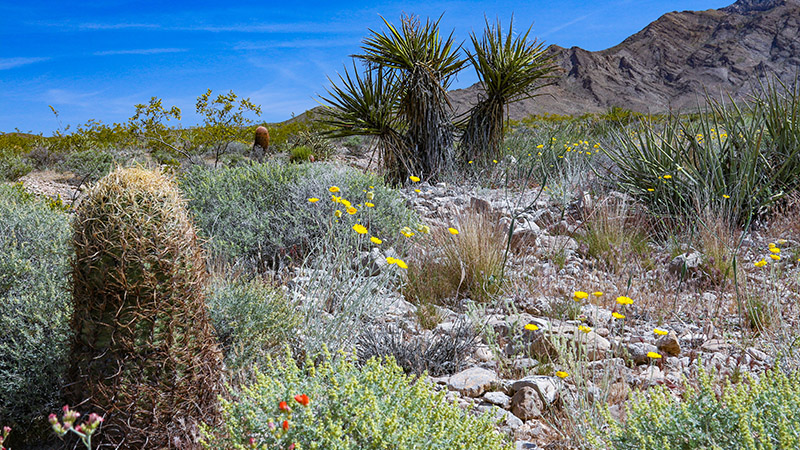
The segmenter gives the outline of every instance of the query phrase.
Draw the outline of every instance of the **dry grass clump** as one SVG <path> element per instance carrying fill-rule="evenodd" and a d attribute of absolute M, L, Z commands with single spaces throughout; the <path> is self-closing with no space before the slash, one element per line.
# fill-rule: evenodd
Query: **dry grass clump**
<path fill-rule="evenodd" d="M 433 229 L 418 242 L 418 246 L 412 252 L 412 262 L 409 266 L 407 283 L 403 292 L 407 299 L 420 303 L 447 304 L 455 300 L 468 297 L 476 301 L 485 302 L 498 292 L 500 288 L 505 251 L 506 235 L 499 225 L 486 216 L 472 212 L 462 214 L 456 217 L 454 226 L 450 229 Z"/>
<path fill-rule="evenodd" d="M 584 249 L 587 255 L 600 261 L 603 267 L 614 273 L 621 273 L 632 262 L 646 269 L 651 269 L 654 263 L 650 255 L 648 225 L 646 218 L 635 210 L 631 203 L 622 198 L 614 197 L 607 197 L 599 202 L 598 206 L 591 211 L 583 224 L 583 233 L 578 235 L 578 239 L 585 245 Z"/>

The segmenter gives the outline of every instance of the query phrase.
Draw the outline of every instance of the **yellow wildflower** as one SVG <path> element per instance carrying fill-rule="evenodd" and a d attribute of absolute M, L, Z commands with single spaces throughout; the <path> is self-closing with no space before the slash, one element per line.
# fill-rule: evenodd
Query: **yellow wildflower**
<path fill-rule="evenodd" d="M 569 376 L 569 375 L 567 372 L 563 371 L 558 371 L 554 374 L 558 377 L 562 379 L 563 379 Z"/>
<path fill-rule="evenodd" d="M 458 235 L 459 233 L 460 232 L 456 229 L 452 227 L 451 227 L 447 230 L 453 235 Z"/>
<path fill-rule="evenodd" d="M 403 261 L 399 259 L 396 259 L 396 262 L 397 266 L 403 269 L 407 269 L 408 268 L 407 264 Z"/>
<path fill-rule="evenodd" d="M 755 267 L 762 267 L 766 266 L 767 262 L 763 259 L 755 263 L 754 264 Z"/>
<path fill-rule="evenodd" d="M 599 298 L 600 297 L 604 294 L 603 293 L 602 291 L 596 291 L 592 293 L 593 296 L 594 294 L 594 296 Z"/>
<path fill-rule="evenodd" d="M 574 300 L 577 301 L 579 301 L 588 298 L 588 293 L 581 291 L 575 291 L 574 294 Z"/>
<path fill-rule="evenodd" d="M 311 197 L 313 198 L 308 198 L 308 201 L 312 203 L 314 203 L 320 200 L 318 199 L 320 198 Z"/>
<path fill-rule="evenodd" d="M 769 249 L 771 253 L 778 254 L 780 253 L 780 248 L 774 247 Z"/>
<path fill-rule="evenodd" d="M 786 239 L 780 238 L 782 239 L 778 239 L 777 242 L 779 245 L 783 245 L 787 243 L 788 241 Z"/>
<path fill-rule="evenodd" d="M 338 210 L 336 210 L 335 213 L 334 213 L 337 218 L 340 218 L 342 215 L 342 211 Z"/>
<path fill-rule="evenodd" d="M 631 298 L 624 296 L 620 296 L 616 298 L 617 303 L 618 303 L 622 305 L 628 305 L 633 304 L 633 300 Z"/>
<path fill-rule="evenodd" d="M 367 232 L 367 228 L 360 224 L 355 224 L 353 227 L 353 228 L 357 233 L 362 234 L 366 234 Z"/>
<path fill-rule="evenodd" d="M 647 191 L 650 192 L 654 192 L 654 189 L 652 188 L 648 188 Z"/>
<path fill-rule="evenodd" d="M 588 333 L 592 331 L 591 327 L 586 326 L 584 325 L 580 325 L 579 327 L 578 325 L 578 330 L 585 333 Z"/>
<path fill-rule="evenodd" d="M 531 331 L 535 331 L 539 329 L 540 328 L 536 325 L 532 323 L 531 323 L 524 325 L 524 329 Z"/>
<path fill-rule="evenodd" d="M 374 243 L 375 244 L 380 245 L 382 242 L 382 240 L 374 236 L 372 236 L 371 238 L 370 236 L 370 241 Z"/>
<path fill-rule="evenodd" d="M 671 179 L 672 177 L 671 175 L 667 174 L 668 175 L 664 175 L 663 178 L 666 179 Z"/>
<path fill-rule="evenodd" d="M 421 179 L 418 177 L 411 175 L 413 176 L 409 176 L 409 179 L 413 182 L 419 182 Z"/>
<path fill-rule="evenodd" d="M 403 227 L 400 232 L 406 237 L 408 238 L 414 236 L 415 233 L 408 227 Z"/>
<path fill-rule="evenodd" d="M 662 358 L 662 355 L 658 353 L 654 352 L 648 352 L 647 355 L 647 357 L 654 359 L 658 359 Z"/>
<path fill-rule="evenodd" d="M 397 259 L 392 257 L 386 257 L 386 259 L 387 263 L 391 265 L 396 263 L 397 261 Z"/>
<path fill-rule="evenodd" d="M 351 206 L 347 208 L 347 210 L 348 214 L 352 215 L 356 213 L 357 211 L 357 209 Z"/>
<path fill-rule="evenodd" d="M 428 234 L 430 233 L 430 229 L 429 226 L 425 225 L 419 225 L 417 230 L 424 234 Z"/>
<path fill-rule="evenodd" d="M 730 198 L 730 196 L 726 194 L 723 194 L 723 198 L 728 199 Z"/>
<path fill-rule="evenodd" d="M 668 334 L 668 331 L 659 329 L 660 328 L 656 328 L 652 331 L 657 335 L 663 336 Z"/>
<path fill-rule="evenodd" d="M 770 254 L 770 256 L 773 260 L 777 261 L 781 259 L 781 257 L 779 255 L 775 254 Z"/>
<path fill-rule="evenodd" d="M 624 319 L 625 317 L 626 316 L 617 312 L 613 312 L 612 315 L 613 318 L 618 319 Z"/>
<path fill-rule="evenodd" d="M 336 186 L 332 186 L 328 189 L 331 193 L 335 193 L 340 191 L 340 188 Z"/>
<path fill-rule="evenodd" d="M 366 202 L 363 204 L 367 207 L 371 207 L 369 208 L 376 206 L 372 203 L 370 202 Z"/>

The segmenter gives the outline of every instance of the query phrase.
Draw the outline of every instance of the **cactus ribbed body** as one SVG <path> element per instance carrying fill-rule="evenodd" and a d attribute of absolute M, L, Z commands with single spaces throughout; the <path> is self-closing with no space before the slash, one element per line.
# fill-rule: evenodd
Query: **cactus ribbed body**
<path fill-rule="evenodd" d="M 70 359 L 68 398 L 72 405 L 83 403 L 106 417 L 100 435 L 101 443 L 121 448 L 192 448 L 196 446 L 193 436 L 198 421 L 213 421 L 217 414 L 217 400 L 221 367 L 220 358 L 203 297 L 205 278 L 204 259 L 184 203 L 178 191 L 164 175 L 143 169 L 118 169 L 97 183 L 78 206 L 74 232 L 73 295 L 74 308 L 72 326 L 75 333 Z"/>

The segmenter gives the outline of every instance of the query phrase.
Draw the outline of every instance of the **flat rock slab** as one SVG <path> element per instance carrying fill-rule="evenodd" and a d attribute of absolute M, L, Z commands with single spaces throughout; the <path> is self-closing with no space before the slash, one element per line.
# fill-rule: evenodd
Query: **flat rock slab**
<path fill-rule="evenodd" d="M 493 371 L 478 367 L 473 367 L 451 376 L 448 382 L 448 389 L 457 391 L 463 395 L 469 397 L 478 397 L 491 388 L 491 386 L 498 383 L 498 379 L 497 374 Z"/>
<path fill-rule="evenodd" d="M 545 376 L 528 376 L 514 382 L 511 387 L 512 392 L 516 392 L 525 387 L 530 387 L 536 391 L 544 402 L 549 405 L 555 403 L 559 396 L 557 383 L 553 377 Z"/>

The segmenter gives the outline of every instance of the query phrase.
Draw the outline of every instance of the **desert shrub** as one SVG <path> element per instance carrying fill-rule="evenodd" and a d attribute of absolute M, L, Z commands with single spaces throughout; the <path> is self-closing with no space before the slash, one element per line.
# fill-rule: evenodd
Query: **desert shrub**
<path fill-rule="evenodd" d="M 9 154 L 5 154 L 0 150 L 0 180 L 5 180 L 14 181 L 30 172 L 34 168 L 24 158 L 18 155 Z"/>
<path fill-rule="evenodd" d="M 445 400 L 443 391 L 435 392 L 432 384 L 423 379 L 408 376 L 390 359 L 383 361 L 372 359 L 359 367 L 351 357 L 339 356 L 336 360 L 315 364 L 308 360 L 302 369 L 291 360 L 287 363 L 273 362 L 264 368 L 254 384 L 232 394 L 231 401 L 223 399 L 224 426 L 219 428 L 205 427 L 207 448 L 247 449 L 251 447 L 250 438 L 255 447 L 286 448 L 291 444 L 304 449 L 354 449 L 363 450 L 393 448 L 400 449 L 511 449 L 495 429 L 494 420 L 488 416 L 476 416 Z M 304 407 L 292 397 L 306 395 L 310 401 Z M 281 401 L 287 401 L 291 414 L 278 409 Z M 287 431 L 276 433 L 269 427 L 281 429 L 285 419 Z"/>
<path fill-rule="evenodd" d="M 698 389 L 688 389 L 682 400 L 674 396 L 666 388 L 658 387 L 636 395 L 628 405 L 627 419 L 623 424 L 608 418 L 608 428 L 594 437 L 603 442 L 602 447 L 620 450 L 679 449 L 683 450 L 744 448 L 751 449 L 782 449 L 797 448 L 800 443 L 800 376 L 797 372 L 786 373 L 779 370 L 771 370 L 760 376 L 758 380 L 746 377 L 744 382 L 733 384 L 728 380 L 720 387 L 712 374 L 700 373 Z"/>
<path fill-rule="evenodd" d="M 182 185 L 190 201 L 189 205 L 197 220 L 199 227 L 210 240 L 209 246 L 214 257 L 231 262 L 262 269 L 288 257 L 298 263 L 311 247 L 328 232 L 328 225 L 334 218 L 334 210 L 345 210 L 343 205 L 332 202 L 329 187 L 334 186 L 341 188 L 337 195 L 350 200 L 359 212 L 354 216 L 345 213 L 346 220 L 359 220 L 389 245 L 397 238 L 399 229 L 408 223 L 415 223 L 413 215 L 396 192 L 386 187 L 381 178 L 352 169 L 319 164 L 284 165 L 272 163 L 213 169 L 195 166 L 182 180 Z M 363 207 L 367 199 L 365 191 L 373 192 L 372 207 Z M 320 198 L 317 203 L 310 203 L 308 198 Z M 339 227 L 345 232 L 352 233 L 347 227 Z"/>
<path fill-rule="evenodd" d="M 453 225 L 458 234 L 452 234 L 449 229 L 437 228 L 432 229 L 429 234 L 418 233 L 419 239 L 418 246 L 413 250 L 406 283 L 403 294 L 419 304 L 428 302 L 439 304 L 452 300 L 467 297 L 477 301 L 486 301 L 499 291 L 506 247 L 506 234 L 489 216 L 473 213 L 466 213 L 457 217 Z"/>
<path fill-rule="evenodd" d="M 214 279 L 210 285 L 207 300 L 210 316 L 225 357 L 226 365 L 231 372 L 236 372 L 261 362 L 265 356 L 284 346 L 295 337 L 300 319 L 296 313 L 293 306 L 281 289 L 257 278 L 248 281 L 242 278 L 226 279 L 220 277 Z"/>
<path fill-rule="evenodd" d="M 60 165 L 60 169 L 71 172 L 79 179 L 89 182 L 95 182 L 110 172 L 114 164 L 118 161 L 115 155 L 108 151 L 99 149 L 89 149 L 66 154 Z"/>
<path fill-rule="evenodd" d="M 290 160 L 293 162 L 304 162 L 309 161 L 311 156 L 314 154 L 312 149 L 305 145 L 298 145 L 300 146 L 293 147 L 290 151 Z"/>
<path fill-rule="evenodd" d="M 587 255 L 600 261 L 608 270 L 619 273 L 632 262 L 637 262 L 649 269 L 653 268 L 653 260 L 649 259 L 650 249 L 648 245 L 649 235 L 646 221 L 636 212 L 635 207 L 624 199 L 616 197 L 600 198 L 600 204 L 591 212 L 583 223 L 581 233 L 577 234 L 578 241 L 584 243 Z"/>
<path fill-rule="evenodd" d="M 450 375 L 466 368 L 467 358 L 473 354 L 477 340 L 477 336 L 470 322 L 461 319 L 453 324 L 453 330 L 436 332 L 428 336 L 419 336 L 409 338 L 401 328 L 395 325 L 374 326 L 369 328 L 358 337 L 357 352 L 360 361 L 366 361 L 372 358 L 381 358 L 390 357 L 408 374 L 420 375 L 427 373 L 432 376 Z"/>
<path fill-rule="evenodd" d="M 69 360 L 67 399 L 71 405 L 87 403 L 105 419 L 101 436 L 102 443 L 123 448 L 168 447 L 193 448 L 192 436 L 198 420 L 212 420 L 216 417 L 221 361 L 203 297 L 206 274 L 203 253 L 199 245 L 184 201 L 170 180 L 162 174 L 138 168 L 120 169 L 103 178 L 88 191 L 76 210 L 73 243 L 75 250 L 72 273 L 73 289 L 73 314 L 71 322 L 74 334 Z"/>
<path fill-rule="evenodd" d="M 60 210 L 55 210 L 17 186 L 0 185 L 0 306 L 0 414 L 0 423 L 14 428 L 15 432 L 7 443 L 16 448 L 25 438 L 32 442 L 41 440 L 42 432 L 47 432 L 46 415 L 58 406 L 69 336 L 70 296 L 66 283 L 69 266 L 69 239 L 70 231 L 68 215 Z"/>

